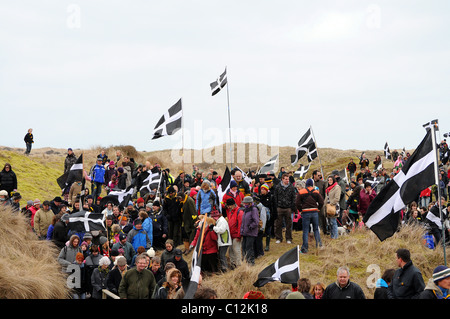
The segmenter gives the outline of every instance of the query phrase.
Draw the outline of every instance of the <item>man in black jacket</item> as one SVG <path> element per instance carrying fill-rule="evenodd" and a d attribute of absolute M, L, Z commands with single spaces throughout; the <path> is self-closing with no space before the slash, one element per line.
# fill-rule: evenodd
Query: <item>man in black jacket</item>
<path fill-rule="evenodd" d="M 359 285 L 355 283 L 350 281 L 350 272 L 348 268 L 342 265 L 337 271 L 337 281 L 327 286 L 324 292 L 322 299 L 366 299 L 363 291 Z"/>
<path fill-rule="evenodd" d="M 283 240 L 282 235 L 283 221 L 286 231 L 286 241 L 289 245 L 292 241 L 292 220 L 291 215 L 296 209 L 295 202 L 297 191 L 293 185 L 289 183 L 289 177 L 287 173 L 283 174 L 281 183 L 275 187 L 274 196 L 274 203 L 277 208 L 277 218 L 275 221 L 275 231 L 276 243 L 279 243 Z"/>
<path fill-rule="evenodd" d="M 388 295 L 389 299 L 417 299 L 421 292 L 424 290 L 425 286 L 423 278 L 421 273 L 419 269 L 413 265 L 410 256 L 409 250 L 405 249 L 398 249 L 396 253 L 396 258 L 397 263 L 400 268 L 395 271 L 391 284 L 388 287 Z"/>

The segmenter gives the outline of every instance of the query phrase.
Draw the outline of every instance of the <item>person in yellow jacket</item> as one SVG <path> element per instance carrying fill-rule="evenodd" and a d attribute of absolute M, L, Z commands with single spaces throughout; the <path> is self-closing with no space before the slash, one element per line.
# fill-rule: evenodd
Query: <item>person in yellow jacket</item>
<path fill-rule="evenodd" d="M 47 233 L 48 228 L 52 222 L 54 215 L 53 211 L 50 208 L 50 202 L 48 201 L 44 201 L 42 207 L 36 213 L 34 217 L 34 228 L 35 232 L 39 238 L 40 239 L 46 239 Z"/>

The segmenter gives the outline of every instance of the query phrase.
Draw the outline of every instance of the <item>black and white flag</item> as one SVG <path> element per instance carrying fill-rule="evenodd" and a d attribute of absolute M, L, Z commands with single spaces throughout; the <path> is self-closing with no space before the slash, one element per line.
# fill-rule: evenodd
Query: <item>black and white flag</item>
<path fill-rule="evenodd" d="M 308 159 L 308 162 L 310 162 L 318 156 L 317 151 L 316 145 L 311 129 L 311 127 L 302 137 L 299 141 L 296 150 L 296 154 L 292 155 L 291 158 L 291 164 L 294 165 L 306 154 Z"/>
<path fill-rule="evenodd" d="M 75 182 L 76 181 L 82 181 L 83 177 L 83 154 L 81 154 L 76 161 L 71 167 L 68 172 L 67 172 L 60 176 L 57 180 L 57 182 L 61 189 L 63 189 L 69 186 Z"/>
<path fill-rule="evenodd" d="M 219 210 L 222 210 L 222 204 L 226 204 L 224 203 L 223 202 L 223 198 L 224 196 L 227 192 L 230 186 L 231 181 L 232 179 L 230 171 L 228 167 L 229 166 L 227 166 L 221 181 L 217 187 L 218 200 L 220 204 L 219 206 Z"/>
<path fill-rule="evenodd" d="M 385 158 L 390 160 L 392 158 L 389 147 L 387 142 L 386 141 L 384 148 L 384 152 Z"/>
<path fill-rule="evenodd" d="M 280 154 L 278 154 L 273 157 L 266 163 L 262 166 L 258 172 L 258 174 L 264 174 L 270 171 L 274 172 L 276 169 L 278 161 L 279 155 Z"/>
<path fill-rule="evenodd" d="M 418 198 L 422 190 L 430 186 L 435 184 L 435 171 L 436 153 L 433 149 L 432 134 L 434 134 L 434 130 L 428 130 L 425 137 L 398 174 L 382 189 L 369 206 L 364 216 L 363 221 L 378 237 L 382 241 L 391 236 L 396 232 L 400 221 L 400 211 L 410 203 Z"/>
<path fill-rule="evenodd" d="M 227 79 L 226 68 L 225 71 L 221 74 L 217 80 L 211 83 L 210 84 L 212 95 L 213 96 L 219 92 L 227 83 Z"/>
<path fill-rule="evenodd" d="M 423 126 L 427 131 L 431 129 L 432 126 L 434 126 L 436 131 L 440 130 L 439 129 L 439 127 L 438 120 L 436 119 L 434 120 L 433 120 L 424 124 L 423 125 Z"/>
<path fill-rule="evenodd" d="M 143 181 L 143 183 L 139 190 L 142 198 L 142 195 L 147 193 L 151 191 L 152 190 L 157 190 L 158 186 L 160 185 L 161 177 L 161 173 L 158 169 L 154 169 L 149 171 L 148 170 L 148 175 Z"/>
<path fill-rule="evenodd" d="M 182 128 L 182 102 L 181 98 L 178 102 L 171 107 L 169 109 L 160 119 L 156 125 L 153 132 L 153 136 L 152 140 L 159 138 L 163 136 L 172 135 Z"/>
<path fill-rule="evenodd" d="M 299 246 L 296 246 L 284 254 L 272 264 L 268 266 L 259 273 L 258 278 L 253 284 L 256 287 L 261 287 L 270 282 L 277 281 L 288 284 L 292 284 L 296 283 L 300 277 L 299 256 Z"/>
<path fill-rule="evenodd" d="M 193 299 L 194 296 L 197 289 L 200 278 L 201 271 L 201 267 L 202 251 L 204 239 L 205 229 L 208 225 L 205 218 L 201 222 L 200 228 L 200 236 L 199 236 L 195 247 L 192 255 L 191 266 L 191 275 L 189 284 L 185 294 L 184 299 Z"/>
<path fill-rule="evenodd" d="M 299 168 L 294 172 L 294 178 L 304 178 L 310 167 L 311 163 L 309 163 L 308 166 L 303 166 L 305 165 L 300 164 Z"/>
<path fill-rule="evenodd" d="M 104 223 L 105 219 L 105 215 L 101 213 L 96 213 L 85 211 L 78 211 L 80 212 L 72 213 L 69 217 L 68 228 L 73 231 L 78 232 L 89 232 L 94 231 L 105 230 L 105 226 Z"/>
<path fill-rule="evenodd" d="M 102 198 L 100 202 L 100 207 L 103 209 L 109 201 L 110 202 L 115 206 L 119 206 L 123 208 L 129 205 L 128 204 L 128 203 L 131 199 L 135 189 L 134 185 L 130 185 L 127 189 L 123 190 L 114 190 L 110 191 L 108 195 Z"/>

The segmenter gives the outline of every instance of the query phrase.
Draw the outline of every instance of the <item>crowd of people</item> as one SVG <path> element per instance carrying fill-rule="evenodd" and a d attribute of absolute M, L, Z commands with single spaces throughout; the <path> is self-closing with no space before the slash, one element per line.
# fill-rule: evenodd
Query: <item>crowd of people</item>
<path fill-rule="evenodd" d="M 10 164 L 6 163 L 0 174 L 0 205 L 9 205 L 29 219 L 31 228 L 41 240 L 50 240 L 61 250 L 58 259 L 64 272 L 73 264 L 80 266 L 81 286 L 73 289 L 73 298 L 101 298 L 103 288 L 122 298 L 182 298 L 190 280 L 189 267 L 184 257 L 193 251 L 200 237 L 201 224 L 205 223 L 201 267 L 203 275 L 233 270 L 245 262 L 253 266 L 256 259 L 280 243 L 293 244 L 293 230 L 303 231 L 301 254 L 309 253 L 309 234 L 313 235 L 317 250 L 323 247 L 323 235 L 335 239 L 360 227 L 364 227 L 362 219 L 373 199 L 392 179 L 408 158 L 408 154 L 396 157 L 394 169 L 390 173 L 382 164 L 379 155 L 374 159 L 372 171 L 370 162 L 363 153 L 357 166 L 351 159 L 347 166 L 348 180 L 343 178 L 336 169 L 324 179 L 321 169 L 314 170 L 308 179 L 297 179 L 282 167 L 277 175 L 272 171 L 261 174 L 251 170 L 245 173 L 237 167 L 232 169 L 229 187 L 222 197 L 218 190 L 222 178 L 216 170 L 202 171 L 194 165 L 192 174 L 180 170 L 175 177 L 169 168 L 162 169 L 159 164 L 147 162 L 140 164 L 118 151 L 111 160 L 103 150 L 89 171 L 84 172 L 84 179 L 90 182 L 91 188 L 82 189 L 83 181 L 77 180 L 63 189 L 60 195 L 52 199 L 28 201 L 22 206 L 17 179 Z M 415 201 L 401 211 L 402 223 L 422 225 L 426 231 L 426 246 L 434 249 L 441 244 L 442 227 L 428 217 L 428 212 L 440 217 L 437 190 L 431 187 L 424 190 Z M 312 287 L 304 277 L 293 287 L 294 291 L 313 298 L 364 298 L 361 288 L 349 281 L 350 273 L 348 268 L 340 267 L 337 273 L 337 281 L 327 287 L 321 283 Z M 68 226 L 70 215 L 81 210 L 105 215 L 105 231 L 74 232 Z M 440 168 L 441 206 L 445 221 L 448 217 L 446 205 L 450 173 L 445 162 Z M 135 190 L 131 199 L 126 204 L 105 200 L 112 191 L 129 189 L 131 185 Z M 388 298 L 403 298 L 394 287 L 395 279 L 384 277 L 380 288 L 389 287 Z M 161 181 L 156 188 L 145 188 L 145 179 L 153 172 L 161 173 Z M 69 147 L 63 168 L 67 173 L 78 158 Z M 197 298 L 217 297 L 217 293 L 199 285 Z M 398 258 L 405 262 L 400 268 L 406 274 L 405 265 L 411 264 L 408 253 L 398 252 Z M 436 270 L 438 280 L 433 289 L 446 279 L 447 269 L 440 269 Z M 441 287 L 442 296 L 447 297 L 447 290 Z M 302 298 L 298 293 L 285 298 Z M 416 291 L 427 289 L 424 285 Z"/>

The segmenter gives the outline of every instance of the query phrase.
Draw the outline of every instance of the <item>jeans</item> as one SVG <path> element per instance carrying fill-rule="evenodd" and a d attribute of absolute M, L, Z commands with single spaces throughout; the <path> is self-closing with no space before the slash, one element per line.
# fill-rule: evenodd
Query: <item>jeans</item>
<path fill-rule="evenodd" d="M 332 239 L 337 239 L 338 237 L 338 229 L 337 222 L 336 218 L 329 218 L 330 226 L 330 235 Z"/>
<path fill-rule="evenodd" d="M 312 223 L 314 235 L 316 243 L 316 247 L 321 246 L 322 246 L 321 237 L 320 238 L 319 227 L 319 212 L 306 212 L 302 213 L 302 223 L 303 239 L 303 243 L 301 249 L 302 252 L 307 252 L 308 250 L 308 240 L 309 236 L 310 224 Z"/>
<path fill-rule="evenodd" d="M 275 235 L 276 239 L 282 241 L 283 237 L 282 235 L 283 221 L 285 224 L 286 230 L 285 234 L 287 242 L 288 241 L 292 241 L 292 223 L 291 212 L 292 212 L 291 208 L 278 208 L 278 216 L 276 220 L 275 221 Z"/>
<path fill-rule="evenodd" d="M 32 144 L 30 143 L 26 143 L 26 150 L 25 154 L 30 154 L 32 146 Z"/>
<path fill-rule="evenodd" d="M 220 246 L 219 249 L 219 254 L 220 268 L 222 271 L 226 271 L 228 269 L 228 265 L 226 255 L 227 251 L 229 246 Z"/>
<path fill-rule="evenodd" d="M 91 192 L 95 202 L 100 195 L 101 195 L 102 190 L 102 186 L 103 184 L 99 182 L 92 182 L 92 192 Z"/>
<path fill-rule="evenodd" d="M 242 239 L 242 251 L 245 259 L 248 264 L 254 265 L 255 261 L 255 242 L 257 237 L 247 236 L 243 236 Z"/>

